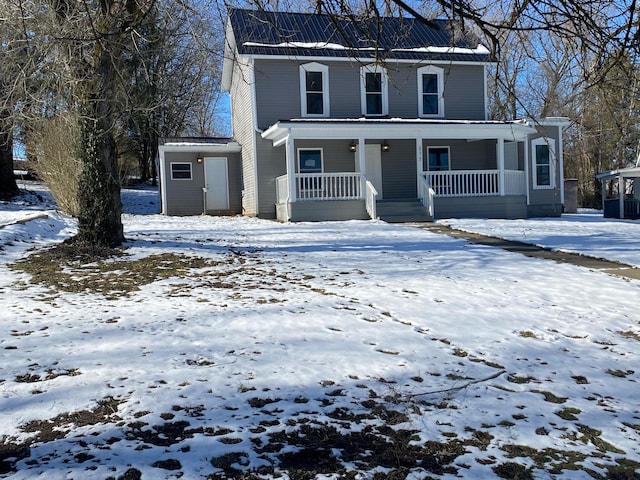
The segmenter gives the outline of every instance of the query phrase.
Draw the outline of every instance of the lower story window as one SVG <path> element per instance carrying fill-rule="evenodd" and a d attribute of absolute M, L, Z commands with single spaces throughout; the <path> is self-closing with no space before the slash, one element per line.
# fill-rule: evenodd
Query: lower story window
<path fill-rule="evenodd" d="M 543 189 L 553 188 L 555 180 L 553 161 L 554 155 L 553 140 L 545 138 L 541 138 L 532 141 L 532 150 L 533 174 L 534 188 Z"/>
<path fill-rule="evenodd" d="M 299 173 L 322 173 L 322 149 L 300 149 L 298 154 L 299 158 Z"/>
<path fill-rule="evenodd" d="M 192 164 L 188 162 L 181 163 L 175 162 L 171 162 L 171 180 L 192 180 Z"/>
<path fill-rule="evenodd" d="M 450 162 L 449 147 L 428 147 L 427 152 L 427 156 L 426 165 L 423 167 L 425 171 L 446 171 L 450 170 Z"/>

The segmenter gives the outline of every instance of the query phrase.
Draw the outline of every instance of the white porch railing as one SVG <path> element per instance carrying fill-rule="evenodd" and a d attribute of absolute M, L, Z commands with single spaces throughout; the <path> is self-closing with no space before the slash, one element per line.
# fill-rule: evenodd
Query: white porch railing
<path fill-rule="evenodd" d="M 371 219 L 377 219 L 376 203 L 378 192 L 370 181 L 366 181 L 365 186 L 365 193 L 366 191 L 365 200 L 365 207 L 368 214 Z"/>
<path fill-rule="evenodd" d="M 526 194 L 526 182 L 525 175 L 524 171 L 509 170 L 505 170 L 505 195 L 522 195 Z"/>
<path fill-rule="evenodd" d="M 433 189 L 429 185 L 424 177 L 420 176 L 418 180 L 418 197 L 423 205 L 427 210 L 429 216 L 433 218 L 434 214 L 434 205 L 433 198 L 435 193 Z"/>
<path fill-rule="evenodd" d="M 276 195 L 277 203 L 280 204 L 287 203 L 289 200 L 289 192 L 288 179 L 287 175 L 283 175 L 276 178 Z"/>
<path fill-rule="evenodd" d="M 295 174 L 296 196 L 296 201 L 315 200 L 343 200 L 362 199 L 362 177 L 360 173 L 326 173 L 322 174 Z"/>
<path fill-rule="evenodd" d="M 510 195 L 522 195 L 526 193 L 525 177 L 523 171 L 505 170 L 504 175 L 504 186 L 501 190 L 500 170 L 453 170 L 452 171 L 422 172 L 428 186 L 433 189 L 435 195 L 445 197 L 464 197 Z"/>

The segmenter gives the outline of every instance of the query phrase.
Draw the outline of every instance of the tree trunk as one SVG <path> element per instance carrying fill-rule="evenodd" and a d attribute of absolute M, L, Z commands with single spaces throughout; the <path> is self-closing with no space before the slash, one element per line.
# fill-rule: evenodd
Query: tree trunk
<path fill-rule="evenodd" d="M 83 165 L 79 188 L 79 200 L 78 231 L 75 242 L 83 246 L 94 247 L 112 247 L 120 245 L 125 240 L 121 219 L 122 207 L 118 177 L 117 152 L 114 136 L 114 123 L 113 100 L 115 96 L 116 74 L 112 56 L 114 52 L 109 52 L 99 46 L 96 50 L 95 78 L 89 82 L 80 122 L 81 139 L 80 154 Z"/>
<path fill-rule="evenodd" d="M 4 111 L 0 116 L 0 198 L 9 198 L 19 193 L 13 170 L 13 147 L 12 134 L 10 126 L 10 122 L 6 120 L 8 116 Z"/>

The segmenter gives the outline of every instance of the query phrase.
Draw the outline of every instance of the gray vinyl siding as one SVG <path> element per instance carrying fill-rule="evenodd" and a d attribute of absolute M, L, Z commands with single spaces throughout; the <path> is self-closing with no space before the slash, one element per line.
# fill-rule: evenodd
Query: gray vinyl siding
<path fill-rule="evenodd" d="M 485 120 L 485 81 L 484 66 L 480 65 L 453 65 L 445 68 L 444 89 L 445 116 L 447 119 L 466 120 Z"/>
<path fill-rule="evenodd" d="M 381 152 L 383 198 L 387 200 L 409 198 L 417 198 L 417 178 L 416 145 L 414 140 L 394 140 L 388 142 L 390 148 L 388 152 Z"/>
<path fill-rule="evenodd" d="M 256 133 L 256 154 L 258 159 L 257 166 L 258 189 L 260 193 L 258 200 L 259 203 L 257 215 L 263 218 L 276 218 L 276 178 L 282 175 L 286 174 L 286 152 L 284 146 L 274 148 L 271 141 L 262 139 L 260 135 Z"/>
<path fill-rule="evenodd" d="M 255 132 L 253 126 L 252 103 L 249 69 L 247 65 L 242 66 L 239 62 L 234 62 L 234 71 L 232 83 L 230 90 L 232 125 L 234 138 L 242 146 L 242 213 L 249 215 L 257 215 L 256 202 L 256 172 L 254 166 L 254 138 Z"/>
<path fill-rule="evenodd" d="M 485 120 L 485 112 L 484 67 L 480 65 L 434 65 L 444 70 L 444 118 L 454 120 Z M 403 118 L 418 118 L 418 82 L 417 69 L 429 65 L 425 64 L 412 65 L 401 63 L 386 66 L 389 79 L 389 116 Z"/>
<path fill-rule="evenodd" d="M 192 153 L 179 153 L 169 152 L 165 154 L 165 169 L 166 175 L 164 187 L 166 193 L 167 203 L 165 210 L 167 215 L 195 215 L 203 213 L 203 195 L 202 188 L 204 185 L 204 169 L 203 164 L 198 164 L 196 160 L 198 154 Z M 171 174 L 171 164 L 175 162 L 183 162 L 191 164 L 191 168 L 192 176 L 191 180 L 181 179 L 177 180 L 173 180 Z"/>
<path fill-rule="evenodd" d="M 256 94 L 257 128 L 264 130 L 279 120 L 288 120 L 294 118 L 300 118 L 301 114 L 299 75 L 299 68 L 300 62 L 274 59 L 264 60 L 256 59 L 254 69 Z"/>
<path fill-rule="evenodd" d="M 296 153 L 299 148 L 321 148 L 323 152 L 323 173 L 355 172 L 357 159 L 355 153 L 348 151 L 351 141 L 347 140 L 299 140 L 295 141 L 294 145 Z M 296 157 L 296 171 L 298 171 L 299 165 Z"/>
<path fill-rule="evenodd" d="M 449 218 L 494 218 L 513 219 L 526 218 L 528 214 L 526 202 L 526 196 L 520 196 L 471 197 L 434 197 L 434 211 L 436 219 Z"/>
<path fill-rule="evenodd" d="M 242 213 L 242 172 L 241 157 L 240 153 L 225 154 L 227 159 L 228 169 L 229 193 L 229 206 L 230 212 L 240 214 Z"/>
<path fill-rule="evenodd" d="M 301 117 L 299 66 L 308 62 L 280 59 L 256 59 L 255 64 L 255 78 L 258 128 L 265 129 L 280 120 L 289 120 Z M 445 117 L 451 119 L 484 120 L 485 116 L 484 78 L 484 67 L 480 65 L 456 65 L 443 65 L 444 75 Z M 360 86 L 360 62 L 330 61 L 317 62 L 329 66 L 330 118 L 358 118 L 362 116 Z M 389 116 L 401 118 L 418 118 L 418 86 L 417 69 L 427 64 L 387 63 L 388 80 Z"/>
<path fill-rule="evenodd" d="M 423 156 L 425 167 L 427 163 L 428 147 L 450 147 L 450 166 L 451 170 L 485 170 L 497 168 L 496 147 L 496 140 L 486 140 L 470 142 L 463 140 L 444 140 L 431 139 L 423 141 Z"/>
<path fill-rule="evenodd" d="M 291 216 L 290 221 L 325 221 L 362 220 L 369 219 L 369 215 L 366 211 L 364 200 L 339 200 L 335 201 L 312 201 L 296 202 L 289 205 Z"/>
<path fill-rule="evenodd" d="M 531 142 L 536 139 L 542 137 L 552 138 L 555 142 L 555 150 L 556 154 L 560 152 L 559 137 L 559 130 L 556 126 L 541 128 L 539 133 L 529 137 L 529 157 L 528 161 L 529 179 L 529 198 L 528 217 L 558 216 L 562 213 L 561 194 L 561 190 L 564 186 L 559 183 L 561 179 L 559 162 L 556 162 L 554 176 L 554 188 L 544 189 L 535 189 L 533 183 L 534 183 L 533 168 L 533 151 Z"/>

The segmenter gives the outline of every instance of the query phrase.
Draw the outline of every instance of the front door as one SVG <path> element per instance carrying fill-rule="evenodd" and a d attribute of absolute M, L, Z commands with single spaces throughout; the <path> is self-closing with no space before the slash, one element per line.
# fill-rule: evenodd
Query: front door
<path fill-rule="evenodd" d="M 204 159 L 205 165 L 206 210 L 208 211 L 220 211 L 229 209 L 228 181 L 228 173 L 227 158 L 221 157 L 207 157 Z"/>
<path fill-rule="evenodd" d="M 365 175 L 368 181 L 370 181 L 378 192 L 378 200 L 383 199 L 382 180 L 381 153 L 381 148 L 379 144 L 369 144 L 365 146 Z"/>

